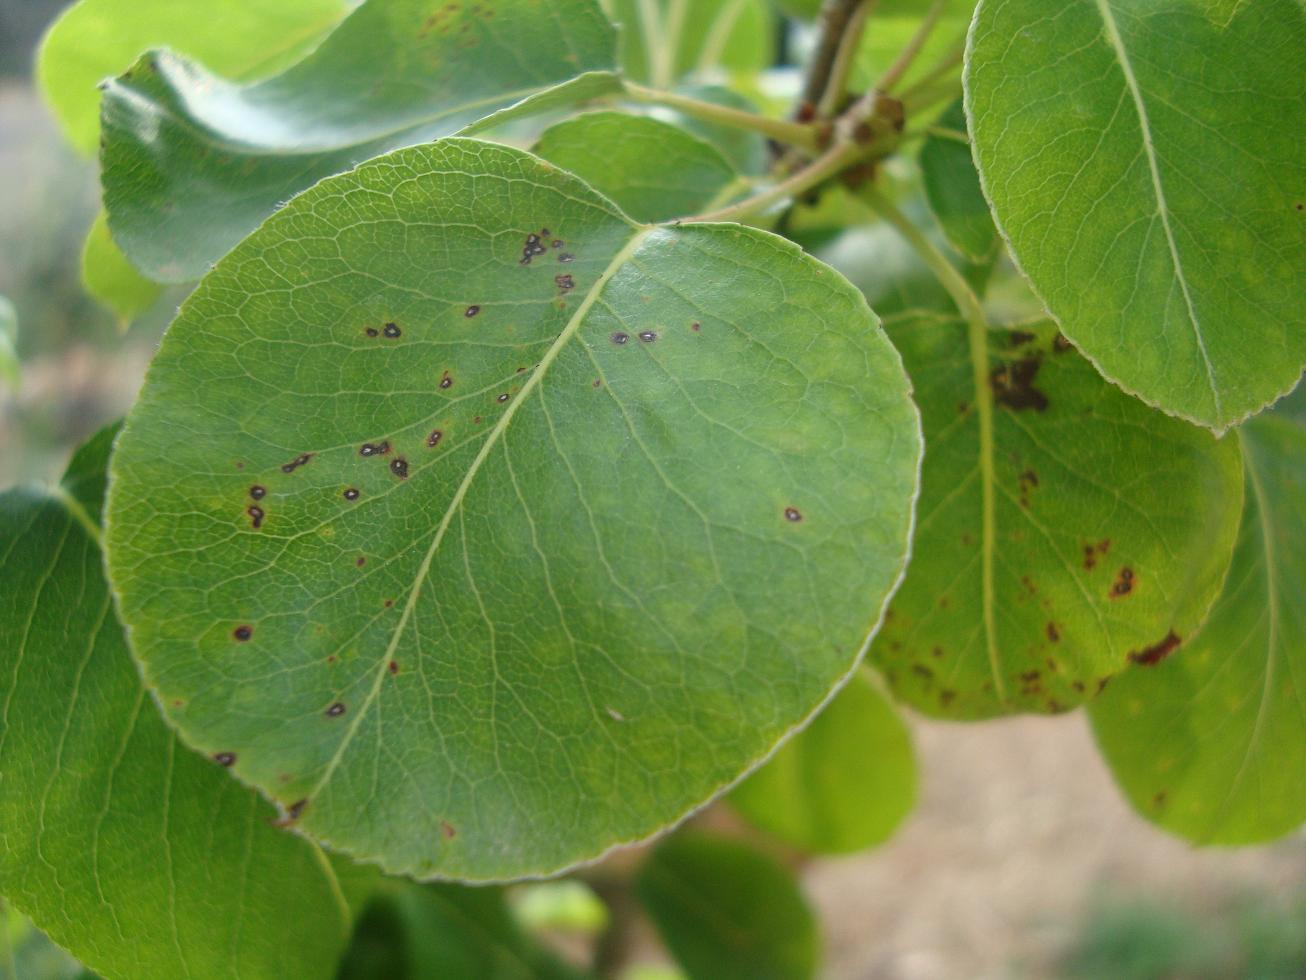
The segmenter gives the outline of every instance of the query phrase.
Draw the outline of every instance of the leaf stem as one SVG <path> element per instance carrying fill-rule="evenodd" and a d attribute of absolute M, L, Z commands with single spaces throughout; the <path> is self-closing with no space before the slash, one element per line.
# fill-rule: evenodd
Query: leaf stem
<path fill-rule="evenodd" d="M 843 30 L 817 110 L 818 118 L 828 118 L 836 115 L 847 90 L 848 80 L 853 68 L 864 31 L 866 20 L 876 4 L 876 0 L 867 0 L 854 9 Z"/>
<path fill-rule="evenodd" d="M 983 620 L 987 651 L 997 697 L 1005 703 L 1006 694 L 997 657 L 997 640 L 994 610 L 994 544 L 996 529 L 993 469 L 994 435 L 994 406 L 989 374 L 988 322 L 980 301 L 965 279 L 938 248 L 891 202 L 873 186 L 868 186 L 861 192 L 868 204 L 903 236 L 953 299 L 966 322 L 975 394 L 975 407 L 979 429 L 979 462 L 982 491 L 982 574 Z"/>
<path fill-rule="evenodd" d="M 633 101 L 670 107 L 701 120 L 736 128 L 754 131 L 780 142 L 813 150 L 817 148 L 816 128 L 810 124 L 775 119 L 731 107 L 719 105 L 672 92 L 644 86 L 628 81 L 624 85 L 626 95 Z"/>
<path fill-rule="evenodd" d="M 798 108 L 800 119 L 813 112 L 821 104 L 829 85 L 846 29 L 857 8 L 871 0 L 825 0 L 821 15 L 821 28 L 816 48 L 808 67 Z"/>
<path fill-rule="evenodd" d="M 786 179 L 753 196 L 730 206 L 683 219 L 679 223 L 738 221 L 764 210 L 776 202 L 800 195 L 841 172 L 866 152 L 864 147 L 852 142 L 839 141 L 807 165 Z"/>
<path fill-rule="evenodd" d="M 901 97 L 905 102 L 913 99 L 919 93 L 945 78 L 955 68 L 961 64 L 964 57 L 966 40 L 963 36 L 937 61 L 917 79 L 902 93 Z"/>
<path fill-rule="evenodd" d="M 900 81 L 913 64 L 941 18 L 948 0 L 934 0 L 921 22 L 917 30 L 890 66 L 877 81 L 873 87 L 887 94 Z"/>

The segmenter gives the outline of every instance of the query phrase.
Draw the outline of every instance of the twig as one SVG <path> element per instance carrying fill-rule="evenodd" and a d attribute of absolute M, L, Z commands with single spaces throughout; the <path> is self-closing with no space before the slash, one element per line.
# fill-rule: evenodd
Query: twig
<path fill-rule="evenodd" d="M 815 111 L 828 87 L 845 32 L 854 13 L 866 0 L 826 0 L 821 16 L 821 29 L 816 48 L 808 68 L 797 112 L 799 120 Z"/>
<path fill-rule="evenodd" d="M 824 89 L 817 108 L 817 115 L 822 118 L 832 117 L 839 112 L 847 88 L 848 80 L 856 61 L 867 18 L 876 4 L 876 0 L 866 0 L 854 10 L 844 30 Z"/>
<path fill-rule="evenodd" d="M 945 9 L 948 0 L 934 0 L 915 33 L 901 51 L 895 60 L 877 81 L 874 87 L 883 92 L 891 92 L 894 86 L 909 70 L 935 28 Z"/>
<path fill-rule="evenodd" d="M 780 142 L 813 150 L 817 149 L 816 128 L 810 124 L 774 119 L 750 112 L 697 99 L 672 92 L 647 87 L 628 81 L 624 84 L 625 95 L 634 101 L 669 106 L 697 119 L 760 133 Z"/>

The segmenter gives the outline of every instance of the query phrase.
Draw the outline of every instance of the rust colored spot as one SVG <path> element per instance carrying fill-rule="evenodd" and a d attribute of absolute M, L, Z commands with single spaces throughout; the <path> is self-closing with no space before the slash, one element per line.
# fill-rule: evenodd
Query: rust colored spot
<path fill-rule="evenodd" d="M 912 672 L 927 680 L 933 678 L 934 674 L 933 670 L 925 664 L 916 663 L 911 666 Z"/>
<path fill-rule="evenodd" d="M 312 458 L 312 454 L 302 454 L 291 461 L 281 466 L 281 470 L 286 473 L 290 473 L 303 466 L 308 464 Z"/>
<path fill-rule="evenodd" d="M 386 599 L 383 604 L 385 608 L 389 608 L 393 607 L 394 603 L 394 599 Z"/>
<path fill-rule="evenodd" d="M 446 840 L 452 840 L 456 835 L 456 830 L 452 825 L 445 821 L 441 821 L 440 825 L 442 834 Z"/>
<path fill-rule="evenodd" d="M 482 417 L 478 415 L 473 418 L 473 424 L 480 424 L 482 421 Z"/>
<path fill-rule="evenodd" d="M 496 397 L 498 398 L 495 400 L 500 403 L 504 403 L 510 399 L 510 393 L 503 393 Z"/>
<path fill-rule="evenodd" d="M 1050 642 L 1057 643 L 1060 639 L 1060 633 L 1055 623 L 1049 620 L 1046 625 L 1046 634 Z"/>
<path fill-rule="evenodd" d="M 356 566 L 362 568 L 366 563 L 366 556 L 360 556 L 356 558 L 355 563 Z"/>
<path fill-rule="evenodd" d="M 439 388 L 445 390 L 451 388 L 454 382 L 452 376 L 446 371 L 442 376 L 438 384 Z"/>
<path fill-rule="evenodd" d="M 575 285 L 573 276 L 568 273 L 563 275 L 555 276 L 555 283 L 561 291 L 565 292 L 571 290 Z"/>
<path fill-rule="evenodd" d="M 387 338 L 396 338 L 401 335 L 401 331 L 397 324 L 389 322 L 384 325 L 383 332 Z"/>
<path fill-rule="evenodd" d="M 470 305 L 465 309 L 464 316 L 467 318 L 473 318 L 480 312 L 481 308 L 479 305 Z"/>
<path fill-rule="evenodd" d="M 1097 693 L 1099 694 L 1106 689 L 1112 679 L 1111 675 L 1100 678 L 1097 682 Z"/>
<path fill-rule="evenodd" d="M 1031 684 L 1037 681 L 1041 678 L 1041 673 L 1037 670 L 1030 670 L 1020 674 L 1019 677 L 1021 681 L 1027 684 Z"/>
<path fill-rule="evenodd" d="M 937 645 L 932 648 L 931 653 L 933 657 L 941 659 L 944 655 L 944 649 L 940 646 Z"/>
<path fill-rule="evenodd" d="M 1072 350 L 1073 346 L 1067 338 L 1059 332 L 1054 339 L 1053 344 L 1054 351 L 1058 353 L 1063 353 Z"/>
<path fill-rule="evenodd" d="M 596 378 L 591 385 L 595 388 L 601 387 L 602 383 L 601 379 Z"/>
<path fill-rule="evenodd" d="M 656 332 L 650 330 L 648 331 L 643 331 L 639 333 L 639 339 L 645 343 L 651 343 L 656 341 L 658 336 Z"/>
<path fill-rule="evenodd" d="M 252 637 L 252 627 L 248 625 L 242 625 L 237 627 L 233 630 L 233 634 L 234 639 L 240 642 L 248 642 Z"/>
<path fill-rule="evenodd" d="M 230 767 L 236 762 L 236 755 L 231 752 L 219 752 L 213 756 L 214 761 L 225 767 Z"/>
<path fill-rule="evenodd" d="M 1026 590 L 1032 595 L 1036 594 L 1038 590 L 1036 586 L 1028 576 L 1022 576 L 1021 581 Z"/>
<path fill-rule="evenodd" d="M 816 105 L 810 101 L 804 101 L 798 107 L 795 113 L 795 120 L 800 123 L 805 123 L 810 122 L 815 119 L 817 110 Z"/>
<path fill-rule="evenodd" d="M 325 714 L 329 717 L 337 717 L 343 715 L 347 709 L 342 702 L 335 702 L 326 709 Z"/>
<path fill-rule="evenodd" d="M 283 816 L 272 823 L 274 827 L 284 828 L 289 826 L 299 819 L 308 802 L 307 799 L 301 799 L 287 807 Z"/>
<path fill-rule="evenodd" d="M 264 498 L 266 494 L 266 489 L 259 485 L 254 485 L 249 488 L 249 496 L 255 500 L 260 500 Z"/>
<path fill-rule="evenodd" d="M 1036 356 L 1031 356 L 1015 363 L 994 368 L 990 375 L 990 383 L 996 403 L 1017 411 L 1031 409 L 1041 412 L 1047 410 L 1049 403 L 1047 397 L 1033 384 L 1040 367 L 1040 359 Z"/>
<path fill-rule="evenodd" d="M 391 675 L 396 675 L 399 670 L 399 666 L 397 661 L 391 660 L 388 665 L 388 670 Z"/>
<path fill-rule="evenodd" d="M 1154 795 L 1151 802 L 1154 808 L 1160 808 L 1164 806 L 1168 797 L 1167 791 L 1161 790 Z"/>
<path fill-rule="evenodd" d="M 436 447 L 443 437 L 442 430 L 436 429 L 431 432 L 427 439 L 427 445 L 432 448 Z"/>
<path fill-rule="evenodd" d="M 803 521 L 803 516 L 795 507 L 787 507 L 784 511 L 784 515 L 787 520 L 795 523 Z"/>
<path fill-rule="evenodd" d="M 392 460 L 389 467 L 392 473 L 397 477 L 401 479 L 406 479 L 408 475 L 408 464 L 405 458 L 401 456 Z"/>
<path fill-rule="evenodd" d="M 1112 585 L 1109 592 L 1111 598 L 1119 598 L 1127 596 L 1133 591 L 1135 578 L 1133 571 L 1128 567 L 1123 567 L 1118 574 L 1116 580 Z"/>
<path fill-rule="evenodd" d="M 1039 486 L 1039 479 L 1034 470 L 1030 469 L 1025 471 L 1020 475 L 1019 480 L 1022 486 L 1035 487 Z"/>
<path fill-rule="evenodd" d="M 356 501 L 360 495 L 360 491 L 355 488 L 348 488 L 343 493 L 344 499 L 351 502 Z"/>
<path fill-rule="evenodd" d="M 630 338 L 626 333 L 618 331 L 613 333 L 610 338 L 613 343 L 619 346 L 624 345 L 628 342 Z"/>
<path fill-rule="evenodd" d="M 944 689 L 939 692 L 939 698 L 940 704 L 944 707 L 948 707 L 955 699 L 957 695 L 955 691 L 947 689 Z"/>
<path fill-rule="evenodd" d="M 1138 652 L 1131 652 L 1128 659 L 1134 663 L 1145 666 L 1152 666 L 1162 661 L 1181 646 L 1181 639 L 1172 629 L 1163 640 Z"/>
<path fill-rule="evenodd" d="M 1072 686 L 1075 691 L 1082 694 L 1085 690 L 1085 686 L 1083 682 L 1078 680 L 1072 681 Z"/>
<path fill-rule="evenodd" d="M 691 330 L 694 332 L 701 332 L 701 322 L 696 321 L 691 324 Z"/>
<path fill-rule="evenodd" d="M 367 327 L 365 330 L 366 336 L 374 338 L 379 335 L 379 331 L 374 327 Z"/>
<path fill-rule="evenodd" d="M 260 529 L 266 513 L 261 508 L 256 505 L 252 505 L 247 509 L 247 513 L 251 519 L 252 526 L 255 530 Z"/>

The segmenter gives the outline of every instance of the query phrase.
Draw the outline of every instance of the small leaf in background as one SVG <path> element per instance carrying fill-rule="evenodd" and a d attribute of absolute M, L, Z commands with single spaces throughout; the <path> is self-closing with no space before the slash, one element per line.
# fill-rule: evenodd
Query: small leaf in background
<path fill-rule="evenodd" d="M 862 673 L 856 674 L 823 711 L 761 768 L 733 790 L 728 800 L 750 822 L 792 845 L 814 853 L 843 853 L 868 848 L 889 839 L 911 809 L 916 799 L 917 772 L 910 734 L 896 710 Z"/>
<path fill-rule="evenodd" d="M 435 5 L 426 0 L 367 0 L 311 54 L 282 74 L 247 86 L 231 82 L 169 52 L 151 52 L 106 87 L 103 100 L 102 185 L 114 238 L 135 266 L 161 283 L 194 280 L 287 199 L 318 180 L 394 147 L 426 141 L 455 132 L 512 105 L 530 100 L 539 111 L 617 88 L 617 80 L 582 74 L 613 68 L 616 38 L 594 0 L 501 0 L 495 4 Z M 564 95 L 540 98 L 562 84 Z"/>
<path fill-rule="evenodd" d="M 390 883 L 363 910 L 350 945 L 341 962 L 336 980 L 580 980 L 582 975 L 531 939 L 512 917 L 501 889 L 438 883 L 421 885 Z"/>
<path fill-rule="evenodd" d="M 1306 391 L 1304 387 L 1275 409 L 1245 424 L 1237 432 L 1246 470 L 1246 501 L 1239 541 L 1224 590 L 1197 640 L 1153 662 L 1138 665 L 1117 679 L 1090 711 L 1098 742 L 1120 785 L 1139 812 L 1165 829 L 1201 844 L 1241 845 L 1266 841 L 1287 834 L 1306 821 L 1306 578 Z"/>
<path fill-rule="evenodd" d="M 300 59 L 347 14 L 350 4 L 344 0 L 223 0 L 220 9 L 205 0 L 80 0 L 67 8 L 47 32 L 38 53 L 37 80 L 69 141 L 87 156 L 96 152 L 99 130 L 99 82 L 125 70 L 145 50 L 166 46 L 227 77 L 243 79 L 269 74 Z"/>
<path fill-rule="evenodd" d="M 16 390 L 20 381 L 21 369 L 17 349 L 18 321 L 17 312 L 12 303 L 7 297 L 0 295 L 0 379 Z"/>
<path fill-rule="evenodd" d="M 163 287 L 141 275 L 122 253 L 110 235 L 105 215 L 102 210 L 97 216 L 87 236 L 82 253 L 82 280 L 88 293 L 112 311 L 118 319 L 120 329 L 126 330 L 138 315 L 148 309 L 161 293 Z"/>
<path fill-rule="evenodd" d="M 1108 0 L 1076 0 L 1050 5 L 1042 0 L 983 1 L 978 10 L 968 53 L 967 109 L 984 187 L 1017 261 L 1067 335 L 1109 379 L 1156 407 L 1220 431 L 1265 407 L 1296 384 L 1306 363 L 1306 132 L 1306 91 L 1298 69 L 1306 43 L 1306 7 L 1298 0 L 1162 0 L 1140 5 Z"/>
<path fill-rule="evenodd" d="M 686 75 L 720 69 L 744 73 L 757 73 L 770 66 L 774 58 L 775 18 L 766 0 L 604 0 L 604 8 L 622 28 L 620 58 L 623 76 L 661 88 L 671 88 Z"/>
<path fill-rule="evenodd" d="M 303 830 L 395 871 L 481 880 L 543 875 L 658 831 L 730 784 L 816 708 L 853 666 L 904 563 L 920 447 L 917 418 L 899 358 L 855 289 L 792 245 L 766 233 L 733 225 L 636 226 L 580 180 L 520 150 L 459 137 L 395 152 L 314 186 L 276 214 L 206 278 L 166 335 L 116 453 L 109 561 L 136 651 L 172 722 L 204 749 L 238 753 L 237 772 L 294 811 Z"/>
<path fill-rule="evenodd" d="M 714 147 L 674 125 L 653 118 L 605 111 L 589 113 L 556 124 L 544 132 L 533 151 L 539 156 L 581 178 L 638 222 L 658 222 L 693 215 L 707 209 L 738 176 L 728 160 Z"/>
<path fill-rule="evenodd" d="M 549 930 L 586 935 L 597 935 L 608 925 L 609 917 L 607 907 L 595 892 L 583 882 L 573 879 L 528 883 L 517 886 L 512 896 L 512 907 L 517 919 L 528 929 L 535 932 Z"/>
<path fill-rule="evenodd" d="M 275 810 L 224 772 L 225 758 L 205 759 L 186 748 L 165 728 L 130 659 L 103 575 L 96 522 L 115 428 L 103 430 L 75 455 L 61 484 L 48 493 L 11 489 L 0 496 L 0 673 L 5 679 L 0 727 L 0 894 L 78 958 L 111 980 L 171 980 L 176 977 L 285 976 L 330 977 L 351 928 L 349 901 L 360 899 L 373 874 L 326 856 L 311 843 L 274 828 Z"/>
<path fill-rule="evenodd" d="M 714 837 L 689 830 L 672 835 L 652 852 L 641 868 L 636 882 L 637 894 L 666 944 L 691 980 L 802 980 L 814 976 L 822 953 L 818 925 L 793 875 L 771 857 L 738 840 Z"/>
<path fill-rule="evenodd" d="M 1217 441 L 1208 431 L 1152 411 L 1105 381 L 1046 323 L 990 332 L 984 391 L 976 392 L 965 326 L 945 316 L 907 317 L 888 327 L 905 360 L 923 416 L 927 447 L 911 566 L 870 652 L 900 698 L 932 716 L 971 719 L 1018 711 L 1059 713 L 1087 700 L 1130 663 L 1192 640 L 1219 591 L 1233 550 L 1242 499 L 1240 460 L 1233 440 Z M 993 452 L 982 452 L 976 397 L 993 399 Z M 992 523 L 984 521 L 985 482 L 992 486 Z"/>
<path fill-rule="evenodd" d="M 874 84 L 895 61 L 908 43 L 914 38 L 934 0 L 881 0 L 871 11 L 857 55 L 850 83 L 853 91 L 860 91 Z M 959 55 L 975 5 L 976 0 L 948 0 L 928 37 L 895 91 L 911 87 L 955 51 Z M 960 76 L 960 57 L 958 57 L 952 77 Z"/>
<path fill-rule="evenodd" d="M 963 106 L 958 100 L 940 116 L 921 148 L 920 163 L 926 195 L 932 212 L 953 248 L 970 261 L 979 263 L 991 260 L 1001 243 L 981 188 L 970 149 Z"/>

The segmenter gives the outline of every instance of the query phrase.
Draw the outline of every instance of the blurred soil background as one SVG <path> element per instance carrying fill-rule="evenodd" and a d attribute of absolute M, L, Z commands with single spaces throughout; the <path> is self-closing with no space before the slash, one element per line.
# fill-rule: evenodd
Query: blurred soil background
<path fill-rule="evenodd" d="M 1126 980 L 1306 979 L 1306 835 L 1300 833 L 1275 845 L 1237 850 L 1196 849 L 1153 828 L 1128 808 L 1096 752 L 1086 719 L 1080 714 L 1059 718 L 1020 718 L 969 726 L 919 721 L 914 726 L 923 774 L 918 808 L 888 845 L 863 855 L 807 863 L 803 883 L 826 931 L 825 975 L 840 980 L 951 980 L 955 978 L 1106 978 Z M 66 148 L 31 83 L 31 52 L 41 31 L 62 5 L 54 0 L 0 0 L 0 291 L 17 307 L 22 378 L 16 390 L 0 379 L 0 484 L 56 478 L 76 442 L 126 411 L 178 296 L 167 296 L 127 334 L 80 289 L 81 243 L 95 211 L 95 167 Z"/>

